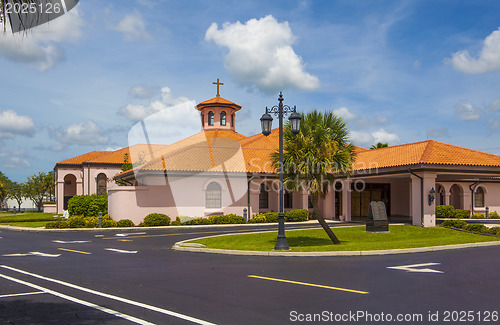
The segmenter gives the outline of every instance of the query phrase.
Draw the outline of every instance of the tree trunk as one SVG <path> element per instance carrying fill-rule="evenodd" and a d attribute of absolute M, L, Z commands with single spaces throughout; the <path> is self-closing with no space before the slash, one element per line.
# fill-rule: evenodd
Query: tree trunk
<path fill-rule="evenodd" d="M 323 217 L 320 212 L 319 205 L 319 196 L 317 195 L 311 194 L 311 200 L 313 207 L 313 213 L 322 227 L 325 231 L 334 244 L 340 244 L 339 240 L 328 225 Z"/>

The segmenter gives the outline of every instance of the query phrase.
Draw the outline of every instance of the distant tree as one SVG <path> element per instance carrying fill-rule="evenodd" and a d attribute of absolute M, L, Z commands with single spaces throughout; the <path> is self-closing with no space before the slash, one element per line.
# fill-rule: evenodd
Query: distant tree
<path fill-rule="evenodd" d="M 124 156 L 124 162 L 121 167 L 122 171 L 127 171 L 133 168 L 133 166 L 131 162 L 130 161 L 130 157 L 128 153 L 125 153 Z"/>
<path fill-rule="evenodd" d="M 7 176 L 5 176 L 0 170 L 0 202 L 1 202 L 6 198 L 7 194 L 7 188 L 11 181 L 9 180 Z"/>
<path fill-rule="evenodd" d="M 7 192 L 7 198 L 10 198 L 16 200 L 18 205 L 17 205 L 19 210 L 20 210 L 22 202 L 26 196 L 26 185 L 22 183 L 12 182 L 8 185 Z"/>
<path fill-rule="evenodd" d="M 50 201 L 54 201 L 55 195 L 55 175 L 54 171 L 49 171 L 51 172 L 47 173 L 46 179 L 47 193 L 49 195 L 49 199 Z"/>
<path fill-rule="evenodd" d="M 375 145 L 373 145 L 369 148 L 372 149 L 376 149 L 381 148 L 388 147 L 388 143 L 385 143 L 379 142 Z"/>
<path fill-rule="evenodd" d="M 44 172 L 40 172 L 30 177 L 26 183 L 26 189 L 25 193 L 28 198 L 36 205 L 39 212 L 42 210 L 44 200 L 50 195 L 49 190 L 53 181 L 53 175 L 42 173 Z"/>

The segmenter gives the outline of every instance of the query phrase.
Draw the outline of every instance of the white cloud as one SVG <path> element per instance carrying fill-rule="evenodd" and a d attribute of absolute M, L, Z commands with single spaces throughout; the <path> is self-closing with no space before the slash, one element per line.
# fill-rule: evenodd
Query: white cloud
<path fill-rule="evenodd" d="M 134 98 L 143 99 L 150 99 L 156 95 L 159 91 L 159 87 L 150 87 L 144 86 L 138 85 L 140 86 L 135 86 L 130 89 L 128 95 Z"/>
<path fill-rule="evenodd" d="M 17 157 L 11 157 L 5 162 L 3 166 L 6 168 L 11 169 L 18 169 L 27 168 L 31 167 L 31 165 L 27 160 Z"/>
<path fill-rule="evenodd" d="M 459 119 L 463 120 L 464 121 L 474 121 L 479 120 L 481 113 L 481 109 L 477 107 L 475 107 L 470 103 L 461 101 L 455 105 L 455 113 Z"/>
<path fill-rule="evenodd" d="M 500 99 L 497 99 L 493 101 L 487 106 L 487 108 L 489 111 L 500 112 Z"/>
<path fill-rule="evenodd" d="M 8 60 L 20 63 L 25 63 L 34 65 L 41 71 L 45 71 L 60 62 L 65 60 L 65 53 L 62 47 L 57 43 L 66 42 L 76 42 L 81 36 L 82 32 L 83 20 L 75 7 L 73 10 L 54 20 L 36 27 L 32 29 L 25 34 L 21 32 L 13 34 L 7 24 L 7 31 L 0 36 L 0 55 Z"/>
<path fill-rule="evenodd" d="M 126 15 L 118 24 L 110 27 L 113 31 L 114 30 L 121 32 L 124 40 L 127 41 L 134 41 L 138 40 L 151 39 L 152 37 L 146 30 L 146 26 L 140 14 L 136 12 L 135 13 Z"/>
<path fill-rule="evenodd" d="M 342 118 L 345 121 L 349 121 L 354 119 L 358 116 L 347 109 L 349 108 L 344 107 L 340 107 L 340 108 L 333 110 L 333 113 L 338 116 Z"/>
<path fill-rule="evenodd" d="M 107 144 L 109 138 L 104 130 L 98 126 L 92 121 L 88 121 L 77 124 L 71 124 L 66 128 L 62 130 L 59 129 L 49 128 L 49 133 L 60 142 L 66 144 L 92 145 L 103 144 Z"/>
<path fill-rule="evenodd" d="M 455 69 L 468 73 L 474 74 L 500 70 L 500 28 L 494 31 L 485 39 L 479 56 L 476 58 L 471 57 L 468 50 L 462 50 L 453 54 L 450 61 Z"/>
<path fill-rule="evenodd" d="M 289 87 L 304 90 L 313 90 L 318 88 L 320 83 L 318 78 L 305 71 L 302 58 L 296 54 L 292 46 L 295 38 L 287 22 L 279 23 L 273 16 L 269 15 L 260 19 L 251 19 L 242 25 L 239 21 L 233 24 L 225 22 L 220 30 L 215 22 L 206 30 L 205 41 L 214 41 L 217 45 L 227 47 L 229 52 L 224 59 L 224 65 L 236 82 L 248 86 L 255 86 L 259 89 L 266 92 L 275 92 Z"/>
<path fill-rule="evenodd" d="M 0 138 L 12 138 L 15 134 L 29 135 L 33 135 L 35 130 L 34 122 L 31 117 L 24 115 L 18 115 L 15 111 L 11 110 L 0 110 Z"/>
<path fill-rule="evenodd" d="M 195 102 L 185 97 L 173 97 L 171 90 L 167 87 L 163 87 L 161 90 L 160 100 L 151 101 L 147 106 L 135 104 L 130 104 L 120 109 L 119 113 L 125 117 L 133 121 L 140 121 L 148 116 L 159 112 L 165 110 L 169 111 L 170 121 L 176 123 L 183 120 L 190 121 L 195 115 L 198 116 L 195 106 Z M 171 107 L 182 103 L 191 103 L 193 108 L 186 112 L 179 112 Z"/>
<path fill-rule="evenodd" d="M 385 143 L 389 143 L 389 145 L 394 145 L 400 143 L 400 139 L 398 135 L 394 133 L 390 133 L 382 129 L 368 133 L 369 132 L 350 131 L 350 139 L 352 143 L 358 146 L 364 147 L 368 147 L 373 144 L 380 142 Z"/>

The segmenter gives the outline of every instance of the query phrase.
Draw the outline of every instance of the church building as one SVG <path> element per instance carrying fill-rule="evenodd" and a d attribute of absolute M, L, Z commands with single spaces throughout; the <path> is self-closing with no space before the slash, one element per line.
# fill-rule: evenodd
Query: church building
<path fill-rule="evenodd" d="M 218 95 L 191 108 L 200 111 L 201 132 L 173 143 L 149 143 L 148 131 L 142 127 L 144 142 L 114 151 L 94 151 L 58 162 L 55 167 L 57 213 L 63 213 L 71 196 L 86 194 L 107 194 L 109 215 L 115 220 L 130 219 L 138 225 L 148 213 L 165 213 L 174 221 L 176 216 L 204 217 L 233 213 L 243 216 L 245 208 L 248 218 L 259 212 L 278 211 L 278 181 L 269 157 L 278 147 L 278 129 L 274 129 L 268 137 L 258 134 L 249 137 L 236 132 L 237 112 L 245 108 L 222 97 Z M 351 177 L 340 176 L 320 204 L 321 213 L 326 219 L 361 220 L 367 217 L 369 202 L 380 201 L 385 203 L 389 220 L 404 220 L 418 226 L 435 226 L 435 205 L 450 205 L 473 212 L 500 211 L 500 156 L 431 140 L 370 150 L 356 147 L 356 157 Z M 285 211 L 291 209 L 312 209 L 306 190 L 297 192 L 284 192 Z M 131 162 L 135 167 L 122 172 L 124 162 Z"/>

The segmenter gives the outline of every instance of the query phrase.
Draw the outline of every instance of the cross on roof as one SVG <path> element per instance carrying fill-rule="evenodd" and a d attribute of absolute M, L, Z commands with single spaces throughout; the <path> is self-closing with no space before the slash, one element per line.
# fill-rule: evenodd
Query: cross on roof
<path fill-rule="evenodd" d="M 219 81 L 219 77 L 217 80 L 217 82 L 214 82 L 212 83 L 217 85 L 217 97 L 220 97 L 219 91 L 219 87 L 220 85 L 224 85 L 224 83 L 220 83 Z"/>

